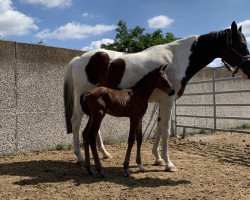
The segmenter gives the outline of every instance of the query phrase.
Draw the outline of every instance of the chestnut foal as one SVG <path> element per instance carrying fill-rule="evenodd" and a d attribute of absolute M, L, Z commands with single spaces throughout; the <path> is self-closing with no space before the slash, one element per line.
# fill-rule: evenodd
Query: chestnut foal
<path fill-rule="evenodd" d="M 85 153 L 85 166 L 90 174 L 93 174 L 90 165 L 89 144 L 92 151 L 96 169 L 103 178 L 104 176 L 96 146 L 96 139 L 102 120 L 107 113 L 113 116 L 122 117 L 130 117 L 130 128 L 128 141 L 128 145 L 124 162 L 124 168 L 126 177 L 130 175 L 129 168 L 129 162 L 132 148 L 136 138 L 137 142 L 137 152 L 136 161 L 139 167 L 140 171 L 144 171 L 144 168 L 141 162 L 140 150 L 142 142 L 142 119 L 148 107 L 148 100 L 154 89 L 158 88 L 169 94 L 169 96 L 174 95 L 175 92 L 166 75 L 165 70 L 167 66 L 160 66 L 147 74 L 133 87 L 130 89 L 121 89 L 123 90 L 112 89 L 105 87 L 97 87 L 87 93 L 83 93 L 80 98 L 80 102 L 83 110 L 89 116 L 89 120 L 83 132 L 83 141 Z"/>

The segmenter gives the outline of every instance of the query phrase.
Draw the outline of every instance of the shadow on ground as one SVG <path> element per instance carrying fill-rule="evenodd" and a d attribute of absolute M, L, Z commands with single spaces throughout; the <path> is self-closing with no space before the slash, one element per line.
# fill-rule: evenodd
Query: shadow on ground
<path fill-rule="evenodd" d="M 35 185 L 45 183 L 57 183 L 69 181 L 73 181 L 76 186 L 83 184 L 89 184 L 99 182 L 111 182 L 122 185 L 132 188 L 141 187 L 148 187 L 171 186 L 176 186 L 182 184 L 190 184 L 191 182 L 187 180 L 178 180 L 154 178 L 146 176 L 142 178 L 136 178 L 136 179 L 132 176 L 128 178 L 123 177 L 123 172 L 121 167 L 105 167 L 106 178 L 99 178 L 96 172 L 92 177 L 87 174 L 86 170 L 81 170 L 75 163 L 62 161 L 46 160 L 42 160 L 38 161 L 19 162 L 0 164 L 0 176 L 6 175 L 13 176 L 18 176 L 25 177 L 21 180 L 13 183 L 21 186 L 28 185 Z"/>

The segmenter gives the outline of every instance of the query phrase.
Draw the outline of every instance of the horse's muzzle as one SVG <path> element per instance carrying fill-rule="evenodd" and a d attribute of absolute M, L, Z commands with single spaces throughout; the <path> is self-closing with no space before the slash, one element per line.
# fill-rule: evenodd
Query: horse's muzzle
<path fill-rule="evenodd" d="M 175 90 L 173 89 L 167 94 L 170 96 L 174 95 L 175 94 Z"/>

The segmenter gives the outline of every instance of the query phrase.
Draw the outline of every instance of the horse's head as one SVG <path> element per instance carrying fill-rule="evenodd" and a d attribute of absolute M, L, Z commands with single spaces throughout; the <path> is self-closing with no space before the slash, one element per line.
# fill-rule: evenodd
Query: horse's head
<path fill-rule="evenodd" d="M 240 69 L 250 80 L 250 57 L 248 57 L 249 53 L 246 40 L 245 37 L 242 32 L 242 28 L 241 25 L 238 29 L 236 22 L 232 22 L 231 27 L 231 37 L 226 48 L 224 55 L 222 56 L 222 60 L 227 68 L 231 71 L 234 71 L 232 76 Z"/>
<path fill-rule="evenodd" d="M 159 89 L 163 90 L 165 92 L 170 96 L 174 95 L 175 93 L 175 91 L 173 87 L 169 81 L 167 75 L 165 71 L 167 66 L 166 64 L 165 66 L 161 66 L 156 70 L 157 76 L 160 76 L 156 79 L 157 81 L 155 83 Z"/>

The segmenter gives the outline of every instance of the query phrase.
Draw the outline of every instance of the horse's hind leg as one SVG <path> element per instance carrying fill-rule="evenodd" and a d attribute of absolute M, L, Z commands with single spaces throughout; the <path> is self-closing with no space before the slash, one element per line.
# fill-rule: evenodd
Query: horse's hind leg
<path fill-rule="evenodd" d="M 103 142 L 100 131 L 98 131 L 98 134 L 96 140 L 97 145 L 99 152 L 100 150 L 103 155 L 103 159 L 113 158 L 112 157 L 108 152 L 107 152 L 103 143 Z"/>
<path fill-rule="evenodd" d="M 79 137 L 79 131 L 81 123 L 82 117 L 83 117 L 83 113 L 79 102 L 76 102 L 76 104 L 74 108 L 74 112 L 72 118 L 71 118 L 73 134 L 74 153 L 76 155 L 77 159 L 77 164 L 81 165 L 84 161 L 81 153 Z"/>
<path fill-rule="evenodd" d="M 136 135 L 137 147 L 136 163 L 138 164 L 139 170 L 139 171 L 144 172 L 144 169 L 145 171 L 143 164 L 142 166 L 141 156 L 141 152 L 142 136 L 142 121 L 141 119 L 138 125 L 138 130 Z"/>

